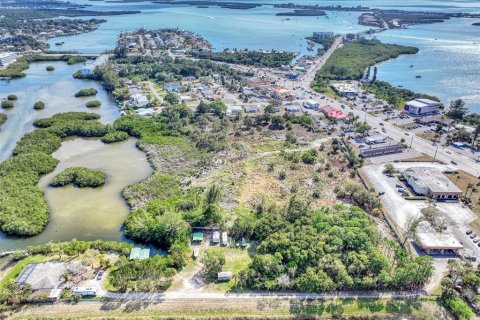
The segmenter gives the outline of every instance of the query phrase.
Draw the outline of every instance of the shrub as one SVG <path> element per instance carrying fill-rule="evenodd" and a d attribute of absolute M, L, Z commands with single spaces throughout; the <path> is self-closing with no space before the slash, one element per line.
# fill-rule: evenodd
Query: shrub
<path fill-rule="evenodd" d="M 40 101 L 37 101 L 34 105 L 33 109 L 34 108 L 36 110 L 41 110 L 45 108 L 45 106 L 44 102 Z"/>
<path fill-rule="evenodd" d="M 49 65 L 49 66 L 46 67 L 46 70 L 49 71 L 53 71 L 56 69 L 54 67 Z"/>
<path fill-rule="evenodd" d="M 4 113 L 0 113 L 0 128 L 7 120 L 7 115 Z"/>
<path fill-rule="evenodd" d="M 101 102 L 98 100 L 93 100 L 91 101 L 90 101 L 86 103 L 86 107 L 90 108 L 99 107 L 101 106 Z"/>
<path fill-rule="evenodd" d="M 222 268 L 225 263 L 225 256 L 224 251 L 220 248 L 210 248 L 205 251 L 205 255 L 202 261 L 204 268 L 205 273 L 207 278 L 211 280 L 215 280 L 217 278 L 217 274 L 222 271 Z"/>
<path fill-rule="evenodd" d="M 105 143 L 110 143 L 122 141 L 126 140 L 129 136 L 126 132 L 120 131 L 113 131 L 108 133 L 100 140 Z"/>
<path fill-rule="evenodd" d="M 470 307 L 469 308 L 468 304 L 458 297 L 453 297 L 455 298 L 445 299 L 443 301 L 446 308 L 453 314 L 456 319 L 461 320 L 469 320 L 474 318 L 474 313 Z"/>
<path fill-rule="evenodd" d="M 79 91 L 75 93 L 75 97 L 79 97 L 92 96 L 96 95 L 99 92 L 94 88 L 88 88 L 80 90 Z"/>
<path fill-rule="evenodd" d="M 63 171 L 55 176 L 50 183 L 50 186 L 55 187 L 59 187 L 67 185 L 71 183 L 76 186 L 80 188 L 89 187 L 99 187 L 105 183 L 105 174 L 101 171 L 80 167 L 71 167 L 73 168 L 68 168 Z"/>
<path fill-rule="evenodd" d="M 312 150 L 305 152 L 302 156 L 302 161 L 306 164 L 314 164 L 316 159 L 316 152 L 313 150 Z"/>
<path fill-rule="evenodd" d="M 10 95 L 8 95 L 7 100 L 13 101 L 18 99 L 16 95 L 12 94 Z"/>
<path fill-rule="evenodd" d="M 14 106 L 14 102 L 12 101 L 7 100 L 3 100 L 1 103 L 1 107 L 5 109 L 13 108 Z"/>
<path fill-rule="evenodd" d="M 13 157 L 0 164 L 0 230 L 10 235 L 23 236 L 31 236 L 41 233 L 48 222 L 49 214 L 49 209 L 44 197 L 43 190 L 37 186 L 40 175 L 52 172 L 59 161 L 50 155 L 60 147 L 62 137 L 71 135 L 90 136 L 103 136 L 109 128 L 97 121 L 91 121 L 99 118 L 98 114 L 79 112 L 59 113 L 52 117 L 34 121 L 35 130 L 23 136 L 13 151 Z"/>
<path fill-rule="evenodd" d="M 283 170 L 279 172 L 279 178 L 280 180 L 284 180 L 286 177 L 286 172 Z"/>

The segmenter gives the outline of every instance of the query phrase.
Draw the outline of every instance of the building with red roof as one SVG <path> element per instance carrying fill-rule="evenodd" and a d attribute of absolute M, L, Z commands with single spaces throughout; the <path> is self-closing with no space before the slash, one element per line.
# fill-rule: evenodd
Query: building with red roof
<path fill-rule="evenodd" d="M 347 118 L 349 116 L 343 112 L 328 105 L 326 105 L 320 108 L 320 109 L 328 118 L 336 120 L 343 120 Z"/>

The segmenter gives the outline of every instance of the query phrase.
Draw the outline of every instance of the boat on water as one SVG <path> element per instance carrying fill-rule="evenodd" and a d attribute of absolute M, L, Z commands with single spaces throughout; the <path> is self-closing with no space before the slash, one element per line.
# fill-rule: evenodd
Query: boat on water
<path fill-rule="evenodd" d="M 55 45 L 58 46 L 63 45 L 64 44 L 63 40 L 62 42 L 56 42 Z"/>
<path fill-rule="evenodd" d="M 410 68 L 413 68 L 414 66 L 415 65 L 410 65 Z"/>
<path fill-rule="evenodd" d="M 416 78 L 421 78 L 422 76 L 421 75 L 417 75 Z"/>

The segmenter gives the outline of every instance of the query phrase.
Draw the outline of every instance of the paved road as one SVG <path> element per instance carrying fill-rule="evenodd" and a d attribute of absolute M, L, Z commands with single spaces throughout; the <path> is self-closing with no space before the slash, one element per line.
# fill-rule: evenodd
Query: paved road
<path fill-rule="evenodd" d="M 233 299 L 294 299 L 309 299 L 316 300 L 334 298 L 345 298 L 349 299 L 364 298 L 413 298 L 425 295 L 424 291 L 413 291 L 409 292 L 371 292 L 367 293 L 349 292 L 343 292 L 318 294 L 300 293 L 276 293 L 266 292 L 244 293 L 226 293 L 204 292 L 187 293 L 183 292 L 149 293 L 136 292 L 124 293 L 119 293 L 107 292 L 102 297 L 118 300 L 135 301 L 143 301 L 158 302 L 166 300 L 180 300 Z"/>

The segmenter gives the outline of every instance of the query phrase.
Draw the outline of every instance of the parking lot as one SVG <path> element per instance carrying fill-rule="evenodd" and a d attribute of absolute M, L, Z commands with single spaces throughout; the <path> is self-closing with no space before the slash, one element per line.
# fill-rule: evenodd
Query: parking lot
<path fill-rule="evenodd" d="M 428 206 L 427 201 L 421 200 L 406 200 L 398 190 L 400 186 L 407 188 L 396 176 L 388 177 L 383 172 L 384 168 L 384 164 L 372 164 L 362 168 L 363 171 L 374 186 L 377 192 L 382 193 L 381 198 L 386 211 L 394 224 L 401 230 L 406 226 L 409 220 L 422 215 L 421 210 Z M 480 256 L 480 249 L 466 233 L 469 224 L 478 217 L 467 207 L 458 202 L 437 202 L 437 208 L 445 214 L 447 218 L 447 228 L 446 232 L 450 232 L 467 248 L 472 250 L 478 258 Z M 418 162 L 412 163 L 405 162 L 401 163 L 394 163 L 395 168 L 400 171 L 412 167 L 417 167 L 421 166 L 430 167 L 436 167 L 441 170 L 445 170 L 448 166 L 439 163 L 423 162 Z M 427 223 L 422 223 L 419 232 L 432 232 L 433 228 Z"/>

